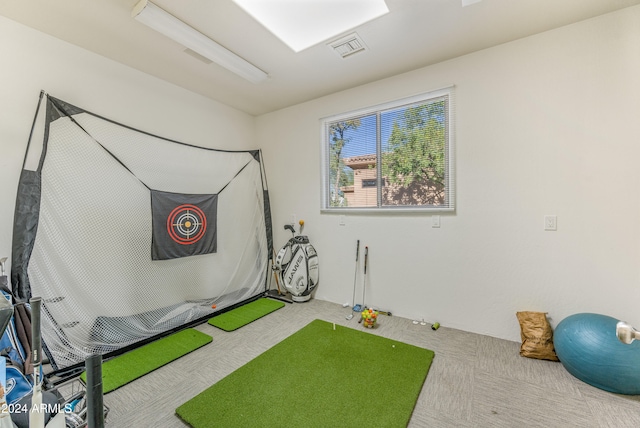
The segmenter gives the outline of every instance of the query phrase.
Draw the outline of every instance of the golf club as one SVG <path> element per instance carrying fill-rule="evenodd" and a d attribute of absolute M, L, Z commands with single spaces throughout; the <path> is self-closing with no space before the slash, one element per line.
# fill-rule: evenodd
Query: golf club
<path fill-rule="evenodd" d="M 360 241 L 358 239 L 357 241 L 356 258 L 356 262 L 354 275 L 353 292 L 352 303 L 354 309 L 355 307 L 355 301 L 356 285 L 358 268 L 359 254 L 359 245 Z M 353 317 L 353 311 L 351 308 L 349 313 L 346 317 L 347 320 L 351 320 Z"/>
<path fill-rule="evenodd" d="M 32 344 L 32 361 L 34 369 L 34 380 L 32 400 L 29 417 L 29 428 L 44 428 L 45 424 L 45 413 L 42 407 L 42 392 L 41 363 L 42 359 L 41 354 L 41 297 L 34 297 L 29 300 L 31 310 Z"/>
<path fill-rule="evenodd" d="M 290 230 L 295 237 L 295 230 L 293 226 L 294 225 L 288 224 L 287 223 L 284 227 L 285 230 Z"/>
<path fill-rule="evenodd" d="M 279 284 L 277 268 L 275 266 L 275 260 L 277 256 L 275 252 L 275 249 L 273 249 L 273 257 L 271 261 L 271 266 L 272 270 L 275 280 L 277 288 L 278 295 L 282 294 Z"/>
<path fill-rule="evenodd" d="M 367 307 L 365 301 L 365 295 L 367 279 L 367 275 L 368 257 L 368 246 L 365 246 L 364 267 L 364 272 L 363 289 L 363 293 L 362 306 L 363 306 L 362 310 L 366 309 Z"/>
<path fill-rule="evenodd" d="M 361 310 L 363 311 L 366 309 L 365 298 L 366 283 L 367 275 L 368 253 L 368 246 L 365 246 L 364 266 L 363 291 L 362 307 Z M 358 323 L 362 323 L 362 317 L 360 317 Z"/>

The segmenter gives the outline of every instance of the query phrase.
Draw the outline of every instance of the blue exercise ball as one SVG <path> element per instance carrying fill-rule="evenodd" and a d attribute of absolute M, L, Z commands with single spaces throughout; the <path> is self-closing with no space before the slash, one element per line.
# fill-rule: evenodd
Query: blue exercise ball
<path fill-rule="evenodd" d="M 627 345 L 619 341 L 616 334 L 617 319 L 604 315 L 589 313 L 582 313 L 572 315 L 562 320 L 557 326 L 554 333 L 554 345 L 557 356 L 567 371 L 577 378 L 593 386 L 610 392 L 631 395 L 640 395 L 640 340 Z"/>

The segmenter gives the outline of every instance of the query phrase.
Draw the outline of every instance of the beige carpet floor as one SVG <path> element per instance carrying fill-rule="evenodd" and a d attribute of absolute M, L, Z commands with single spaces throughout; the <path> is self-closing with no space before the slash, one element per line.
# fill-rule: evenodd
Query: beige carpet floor
<path fill-rule="evenodd" d="M 622 428 L 640 427 L 640 396 L 625 396 L 608 393 L 580 381 L 568 373 L 560 363 L 530 359 L 519 356 L 519 343 L 466 332 L 441 326 L 437 331 L 404 318 L 381 316 L 378 325 L 371 333 L 433 350 L 435 357 L 408 427 L 543 427 Z M 186 426 L 174 413 L 174 409 L 316 318 L 355 328 L 363 328 L 355 316 L 351 321 L 344 319 L 349 310 L 339 305 L 314 299 L 306 303 L 291 304 L 236 331 L 227 333 L 204 323 L 196 328 L 212 336 L 213 342 L 105 396 L 103 401 L 110 409 L 106 422 L 108 428 L 140 427 L 159 428 L 182 428 Z M 304 413 L 304 409 L 287 408 L 286 397 L 264 397 L 286 411 Z M 339 427 L 335 421 L 327 421 L 327 427 Z M 379 391 L 379 394 L 393 395 L 393 391 Z M 377 426 L 373 420 L 363 426 Z M 287 371 L 286 360 L 281 369 Z"/>

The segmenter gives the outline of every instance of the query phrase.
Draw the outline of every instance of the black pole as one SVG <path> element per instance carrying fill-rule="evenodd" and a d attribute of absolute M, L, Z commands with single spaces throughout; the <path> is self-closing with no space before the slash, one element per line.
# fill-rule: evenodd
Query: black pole
<path fill-rule="evenodd" d="M 102 356 L 98 354 L 93 354 L 85 360 L 85 364 L 87 385 L 87 428 L 104 428 L 103 386 L 102 381 Z"/>

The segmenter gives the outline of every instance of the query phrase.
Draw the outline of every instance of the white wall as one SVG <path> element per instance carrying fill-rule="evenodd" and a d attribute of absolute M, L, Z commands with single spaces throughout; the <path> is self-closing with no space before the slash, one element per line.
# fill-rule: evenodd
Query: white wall
<path fill-rule="evenodd" d="M 13 217 L 18 179 L 40 90 L 77 106 L 142 130 L 187 143 L 225 149 L 258 149 L 254 139 L 254 117 L 162 81 L 26 27 L 0 16 L 0 257 L 10 256 Z"/>
<path fill-rule="evenodd" d="M 264 150 L 273 211 L 276 246 L 291 236 L 281 228 L 294 215 L 306 221 L 305 230 L 319 253 L 321 279 L 315 298 L 341 303 L 352 301 L 356 239 L 369 246 L 370 264 L 366 302 L 408 318 L 441 321 L 442 325 L 518 341 L 520 331 L 514 312 L 524 310 L 546 311 L 554 326 L 566 316 L 580 312 L 597 312 L 626 320 L 640 327 L 640 56 L 640 7 L 635 7 L 352 89 L 256 118 L 258 143 Z M 320 118 L 443 87 L 451 83 L 457 86 L 457 175 L 457 209 L 454 215 L 442 215 L 442 228 L 431 228 L 430 215 L 347 215 L 345 226 L 339 226 L 339 215 L 320 214 Z M 543 217 L 548 214 L 558 215 L 558 231 L 543 231 Z"/>

